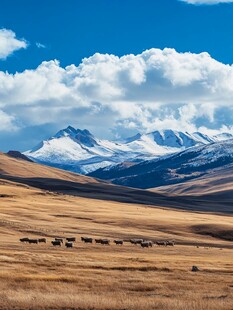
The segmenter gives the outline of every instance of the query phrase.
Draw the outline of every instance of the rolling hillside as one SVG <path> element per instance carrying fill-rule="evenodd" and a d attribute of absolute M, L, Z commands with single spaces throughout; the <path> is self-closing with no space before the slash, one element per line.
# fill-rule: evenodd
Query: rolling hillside
<path fill-rule="evenodd" d="M 161 189 L 155 191 L 151 191 L 114 185 L 107 182 L 90 177 L 80 175 L 30 162 L 20 159 L 16 159 L 4 154 L 0 154 L 0 180 L 13 182 L 17 184 L 23 184 L 32 187 L 52 192 L 87 198 L 94 199 L 127 203 L 166 207 L 187 210 L 211 212 L 223 212 L 232 213 L 233 209 L 232 205 L 233 201 L 233 195 L 225 196 L 217 195 L 213 192 L 206 197 L 205 193 L 200 190 L 198 196 L 190 194 L 189 196 L 182 194 L 173 193 L 168 190 L 162 192 Z"/>
<path fill-rule="evenodd" d="M 167 194 L 180 195 L 193 195 L 197 196 L 204 195 L 213 195 L 222 196 L 224 201 L 229 195 L 229 199 L 233 194 L 233 163 L 219 168 L 214 169 L 205 175 L 189 181 L 173 185 L 158 187 L 153 190 L 157 192 L 159 191 Z"/>

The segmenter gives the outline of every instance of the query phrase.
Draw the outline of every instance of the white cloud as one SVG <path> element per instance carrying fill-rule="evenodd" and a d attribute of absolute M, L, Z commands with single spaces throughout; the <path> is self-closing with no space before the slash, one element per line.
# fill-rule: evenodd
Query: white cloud
<path fill-rule="evenodd" d="M 0 110 L 0 131 L 6 132 L 14 130 L 17 130 L 17 127 L 15 123 L 15 119 L 14 116 L 9 115 L 4 112 Z"/>
<path fill-rule="evenodd" d="M 107 130 L 115 128 L 120 134 L 124 134 L 127 128 L 131 131 L 151 131 L 157 129 L 167 128 L 194 131 L 201 127 L 202 131 L 219 129 L 232 130 L 233 120 L 233 66 L 224 64 L 215 60 L 207 53 L 196 54 L 190 53 L 179 53 L 172 49 L 149 49 L 138 55 L 126 55 L 122 57 L 97 53 L 91 57 L 85 58 L 79 66 L 72 65 L 62 68 L 57 60 L 44 62 L 34 70 L 26 70 L 21 73 L 12 74 L 0 72 L 0 109 L 11 118 L 11 125 L 17 124 L 23 127 L 49 124 L 56 124 L 60 127 L 70 124 L 80 127 L 86 127 L 97 132 L 103 131 L 107 134 Z"/>
<path fill-rule="evenodd" d="M 47 46 L 39 42 L 37 42 L 35 43 L 38 48 L 42 48 L 45 49 L 46 47 Z"/>
<path fill-rule="evenodd" d="M 181 0 L 179 1 L 185 2 L 189 4 L 200 5 L 213 5 L 223 3 L 233 3 L 233 0 Z"/>
<path fill-rule="evenodd" d="M 18 39 L 17 40 L 16 35 L 13 31 L 5 29 L 0 29 L 0 59 L 5 59 L 14 52 L 18 50 L 23 48 L 24 50 L 27 46 L 27 42 L 23 39 Z"/>

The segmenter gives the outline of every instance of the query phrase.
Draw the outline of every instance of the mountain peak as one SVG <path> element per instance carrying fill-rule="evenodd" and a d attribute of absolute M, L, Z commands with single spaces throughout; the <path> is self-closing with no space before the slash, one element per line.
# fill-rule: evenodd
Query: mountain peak
<path fill-rule="evenodd" d="M 76 132 L 76 129 L 73 127 L 69 125 L 65 130 L 72 132 Z"/>
<path fill-rule="evenodd" d="M 51 139 L 56 138 L 60 138 L 66 136 L 75 136 L 76 132 L 76 129 L 71 126 L 68 126 L 68 127 L 57 132 Z"/>
<path fill-rule="evenodd" d="M 74 127 L 70 126 L 66 127 L 68 128 L 63 129 L 56 133 L 57 134 L 50 139 L 51 140 L 55 138 L 60 139 L 58 138 L 68 137 L 72 139 L 76 142 L 85 146 L 90 147 L 94 147 L 97 143 L 93 135 L 86 129 L 82 130 L 83 129 L 75 129 Z"/>
<path fill-rule="evenodd" d="M 74 138 L 78 135 L 86 136 L 90 136 L 93 137 L 93 135 L 86 129 L 83 130 L 78 128 L 79 129 L 76 129 L 73 127 L 69 125 L 69 126 L 63 129 L 62 129 L 55 134 L 52 138 L 59 138 L 67 136 Z"/>
<path fill-rule="evenodd" d="M 91 132 L 86 129 L 82 130 L 81 129 L 77 129 L 76 132 L 76 134 L 81 134 L 87 136 L 92 136 L 92 137 L 94 136 L 90 133 Z"/>

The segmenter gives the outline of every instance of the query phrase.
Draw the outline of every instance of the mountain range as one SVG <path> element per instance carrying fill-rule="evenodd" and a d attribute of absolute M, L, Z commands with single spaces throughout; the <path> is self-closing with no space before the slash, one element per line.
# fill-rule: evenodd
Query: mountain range
<path fill-rule="evenodd" d="M 233 139 L 199 146 L 192 147 L 177 153 L 164 156 L 154 159 L 132 164 L 123 163 L 113 166 L 100 169 L 89 174 L 90 176 L 110 181 L 115 184 L 146 189 L 161 186 L 185 182 L 202 177 L 207 177 L 207 175 L 212 175 L 216 170 L 227 169 L 228 166 L 232 172 L 233 162 Z"/>
<path fill-rule="evenodd" d="M 137 166 L 145 162 L 163 159 L 170 155 L 185 151 L 187 149 L 195 147 L 202 147 L 214 143 L 220 143 L 229 139 L 233 139 L 233 135 L 228 133 L 224 133 L 213 136 L 209 136 L 199 132 L 192 133 L 170 130 L 162 130 L 144 134 L 138 134 L 124 140 L 114 141 L 98 139 L 87 130 L 76 129 L 70 126 L 61 130 L 50 138 L 41 142 L 35 147 L 23 153 L 32 160 L 43 164 L 82 174 L 94 173 L 94 176 L 102 177 L 107 171 L 111 172 L 120 170 L 124 167 Z"/>

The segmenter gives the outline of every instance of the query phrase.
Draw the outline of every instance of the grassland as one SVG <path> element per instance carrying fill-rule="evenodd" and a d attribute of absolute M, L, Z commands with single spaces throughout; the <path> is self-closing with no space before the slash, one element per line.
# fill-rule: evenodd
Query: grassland
<path fill-rule="evenodd" d="M 233 309 L 233 244 L 230 240 L 233 227 L 233 217 L 222 214 L 209 214 L 175 210 L 158 207 L 85 198 L 59 194 L 8 181 L 1 180 L 0 188 L 0 309 L 145 309 L 217 309 Z M 146 249 L 126 243 L 123 247 L 114 245 L 107 246 L 80 243 L 80 237 L 85 235 L 94 237 L 119 238 L 127 239 L 137 237 L 153 240 L 176 239 L 176 247 L 155 247 Z M 73 249 L 53 248 L 50 243 L 37 245 L 21 244 L 18 239 L 25 236 L 33 237 L 45 236 L 49 241 L 56 237 L 76 236 L 78 240 Z M 201 270 L 196 273 L 190 272 L 193 265 L 197 265 Z M 215 231 L 220 232 L 213 238 Z"/>

